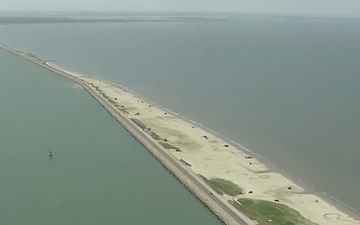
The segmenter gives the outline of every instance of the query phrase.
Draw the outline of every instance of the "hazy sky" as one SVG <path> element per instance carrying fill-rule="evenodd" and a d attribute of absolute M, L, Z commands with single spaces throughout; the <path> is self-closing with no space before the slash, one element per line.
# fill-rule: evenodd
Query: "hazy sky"
<path fill-rule="evenodd" d="M 0 0 L 0 10 L 49 10 L 53 11 L 60 10 L 129 10 L 136 11 L 153 10 L 166 11 L 170 10 L 185 11 L 226 11 L 248 13 L 268 13 L 320 15 L 333 15 L 360 16 L 360 0 Z"/>

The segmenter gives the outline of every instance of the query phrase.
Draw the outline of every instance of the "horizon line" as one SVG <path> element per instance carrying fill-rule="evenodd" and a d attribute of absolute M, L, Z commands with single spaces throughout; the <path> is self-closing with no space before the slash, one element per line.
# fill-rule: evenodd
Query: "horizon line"
<path fill-rule="evenodd" d="M 186 10 L 86 10 L 82 9 L 60 10 L 15 10 L 9 9 L 11 10 L 6 10 L 2 9 L 0 12 L 7 13 L 35 13 L 48 14 L 85 13 L 94 13 L 92 14 L 101 13 L 115 13 L 117 14 L 122 13 L 126 14 L 130 13 L 135 14 L 162 14 L 160 13 L 172 14 L 187 13 L 191 14 L 212 15 L 235 15 L 239 16 L 262 17 L 268 17 L 289 18 L 293 18 L 326 19 L 360 19 L 360 15 L 348 15 L 348 16 L 341 14 L 318 14 L 316 15 L 312 14 L 300 13 L 259 13 L 240 12 L 232 11 L 208 11 Z"/>

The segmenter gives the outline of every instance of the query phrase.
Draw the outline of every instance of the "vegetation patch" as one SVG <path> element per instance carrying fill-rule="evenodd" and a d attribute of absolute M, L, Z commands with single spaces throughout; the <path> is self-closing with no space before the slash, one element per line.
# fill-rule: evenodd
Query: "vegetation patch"
<path fill-rule="evenodd" d="M 134 118 L 130 119 L 139 127 L 144 130 L 147 128 L 145 124 L 144 124 L 139 120 Z"/>
<path fill-rule="evenodd" d="M 150 132 L 150 136 L 155 140 L 162 140 L 162 139 L 158 134 L 154 132 Z"/>
<path fill-rule="evenodd" d="M 222 194 L 226 194 L 230 196 L 236 196 L 244 193 L 242 189 L 237 185 L 228 180 L 223 179 L 219 178 L 214 178 L 208 179 L 205 177 L 201 175 L 199 176 L 215 191 L 219 194 L 224 195 Z"/>
<path fill-rule="evenodd" d="M 243 190 L 237 185 L 228 180 L 223 179 L 219 178 L 211 178 L 209 181 L 214 185 L 218 187 L 220 189 L 226 194 L 230 196 L 236 196 L 242 194 L 243 194 Z"/>
<path fill-rule="evenodd" d="M 223 195 L 224 192 L 218 187 L 211 182 L 210 181 L 210 180 L 203 176 L 199 174 L 200 177 L 204 180 L 206 184 L 210 186 L 214 191 L 221 195 Z"/>
<path fill-rule="evenodd" d="M 271 202 L 270 201 L 250 199 L 241 198 L 236 201 L 229 201 L 233 206 L 253 220 L 255 220 L 261 225 L 301 225 L 316 225 L 316 224 L 304 218 L 300 213 L 293 209 L 283 204 Z"/>
<path fill-rule="evenodd" d="M 168 143 L 164 142 L 159 142 L 160 146 L 161 144 L 163 148 L 164 147 L 166 149 L 178 149 L 178 148 Z"/>
<path fill-rule="evenodd" d="M 187 166 L 190 166 L 191 168 L 192 165 L 184 160 L 183 159 L 179 160 Z"/>

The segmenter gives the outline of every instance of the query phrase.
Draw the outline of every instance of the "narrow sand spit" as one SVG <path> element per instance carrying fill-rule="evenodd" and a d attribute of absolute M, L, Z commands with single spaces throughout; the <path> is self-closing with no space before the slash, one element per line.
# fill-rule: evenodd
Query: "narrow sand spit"
<path fill-rule="evenodd" d="M 109 97 L 114 103 L 127 117 L 138 120 L 147 127 L 164 139 L 166 138 L 168 143 L 180 149 L 180 152 L 173 149 L 163 151 L 170 151 L 177 159 L 182 160 L 191 165 L 187 168 L 196 174 L 200 174 L 208 178 L 216 177 L 229 180 L 238 185 L 246 191 L 245 195 L 241 195 L 241 197 L 273 201 L 277 199 L 282 203 L 298 211 L 306 218 L 321 225 L 360 224 L 360 222 L 347 215 L 314 194 L 306 192 L 303 188 L 293 182 L 280 174 L 273 172 L 265 165 L 254 158 L 246 159 L 246 154 L 227 142 L 197 126 L 165 111 L 153 105 L 127 89 L 110 82 L 100 80 L 96 78 L 88 76 L 82 76 L 70 73 L 72 75 L 78 76 L 78 78 L 90 84 Z M 229 201 L 234 197 L 227 196 L 223 196 Z M 252 190 L 251 194 L 247 193 Z"/>
<path fill-rule="evenodd" d="M 273 201 L 276 199 L 280 202 L 298 211 L 303 216 L 308 219 L 321 225 L 343 225 L 360 224 L 360 222 L 342 212 L 319 197 L 314 194 L 308 192 L 298 185 L 280 174 L 274 172 L 264 164 L 254 158 L 248 158 L 246 154 L 238 149 L 233 145 L 227 142 L 207 131 L 195 125 L 165 111 L 153 105 L 132 92 L 113 83 L 101 80 L 94 77 L 79 74 L 65 70 L 51 63 L 47 63 L 32 55 L 0 45 L 2 48 L 27 59 L 45 68 L 59 70 L 66 74 L 84 82 L 92 89 L 103 96 L 125 116 L 130 119 L 136 119 L 142 127 L 146 127 L 146 131 L 148 134 L 152 132 L 156 133 L 156 137 L 161 137 L 164 142 L 175 149 L 163 149 L 163 151 L 169 152 L 182 163 L 184 163 L 189 171 L 195 175 L 200 174 L 208 178 L 222 178 L 230 181 L 236 184 L 245 190 L 245 194 L 238 197 Z M 223 200 L 231 200 L 235 197 L 225 195 Z"/>

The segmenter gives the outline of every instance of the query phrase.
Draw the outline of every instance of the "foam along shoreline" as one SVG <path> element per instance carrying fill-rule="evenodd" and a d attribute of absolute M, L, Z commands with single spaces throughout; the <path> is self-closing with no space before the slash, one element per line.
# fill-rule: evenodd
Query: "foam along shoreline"
<path fill-rule="evenodd" d="M 51 63 L 47 63 L 32 55 L 3 46 L 0 46 L 7 50 L 41 66 L 80 84 L 86 90 L 115 117 L 121 117 L 119 122 L 136 138 L 181 181 L 206 205 L 227 224 L 256 224 L 230 205 L 229 201 L 240 198 L 278 202 L 298 211 L 303 217 L 319 225 L 341 225 L 360 224 L 360 221 L 356 220 L 318 196 L 307 191 L 289 179 L 273 171 L 263 163 L 241 151 L 234 145 L 205 130 L 201 127 L 193 124 L 160 108 L 153 105 L 131 91 L 116 84 L 98 79 L 94 77 L 79 74 L 65 70 Z M 197 185 L 192 184 L 199 180 L 199 173 L 206 179 L 217 178 L 224 179 L 237 185 L 243 190 L 243 194 L 232 196 L 225 194 L 219 195 L 203 182 L 199 181 L 201 185 L 205 185 L 202 193 Z M 152 151 L 151 143 L 144 144 L 142 139 L 150 138 L 152 143 L 160 147 L 158 151 Z M 175 171 L 173 163 L 182 168 L 185 172 Z M 174 162 L 161 161 L 163 156 L 170 157 Z M 123 125 L 124 121 L 135 125 L 136 129 Z"/>

